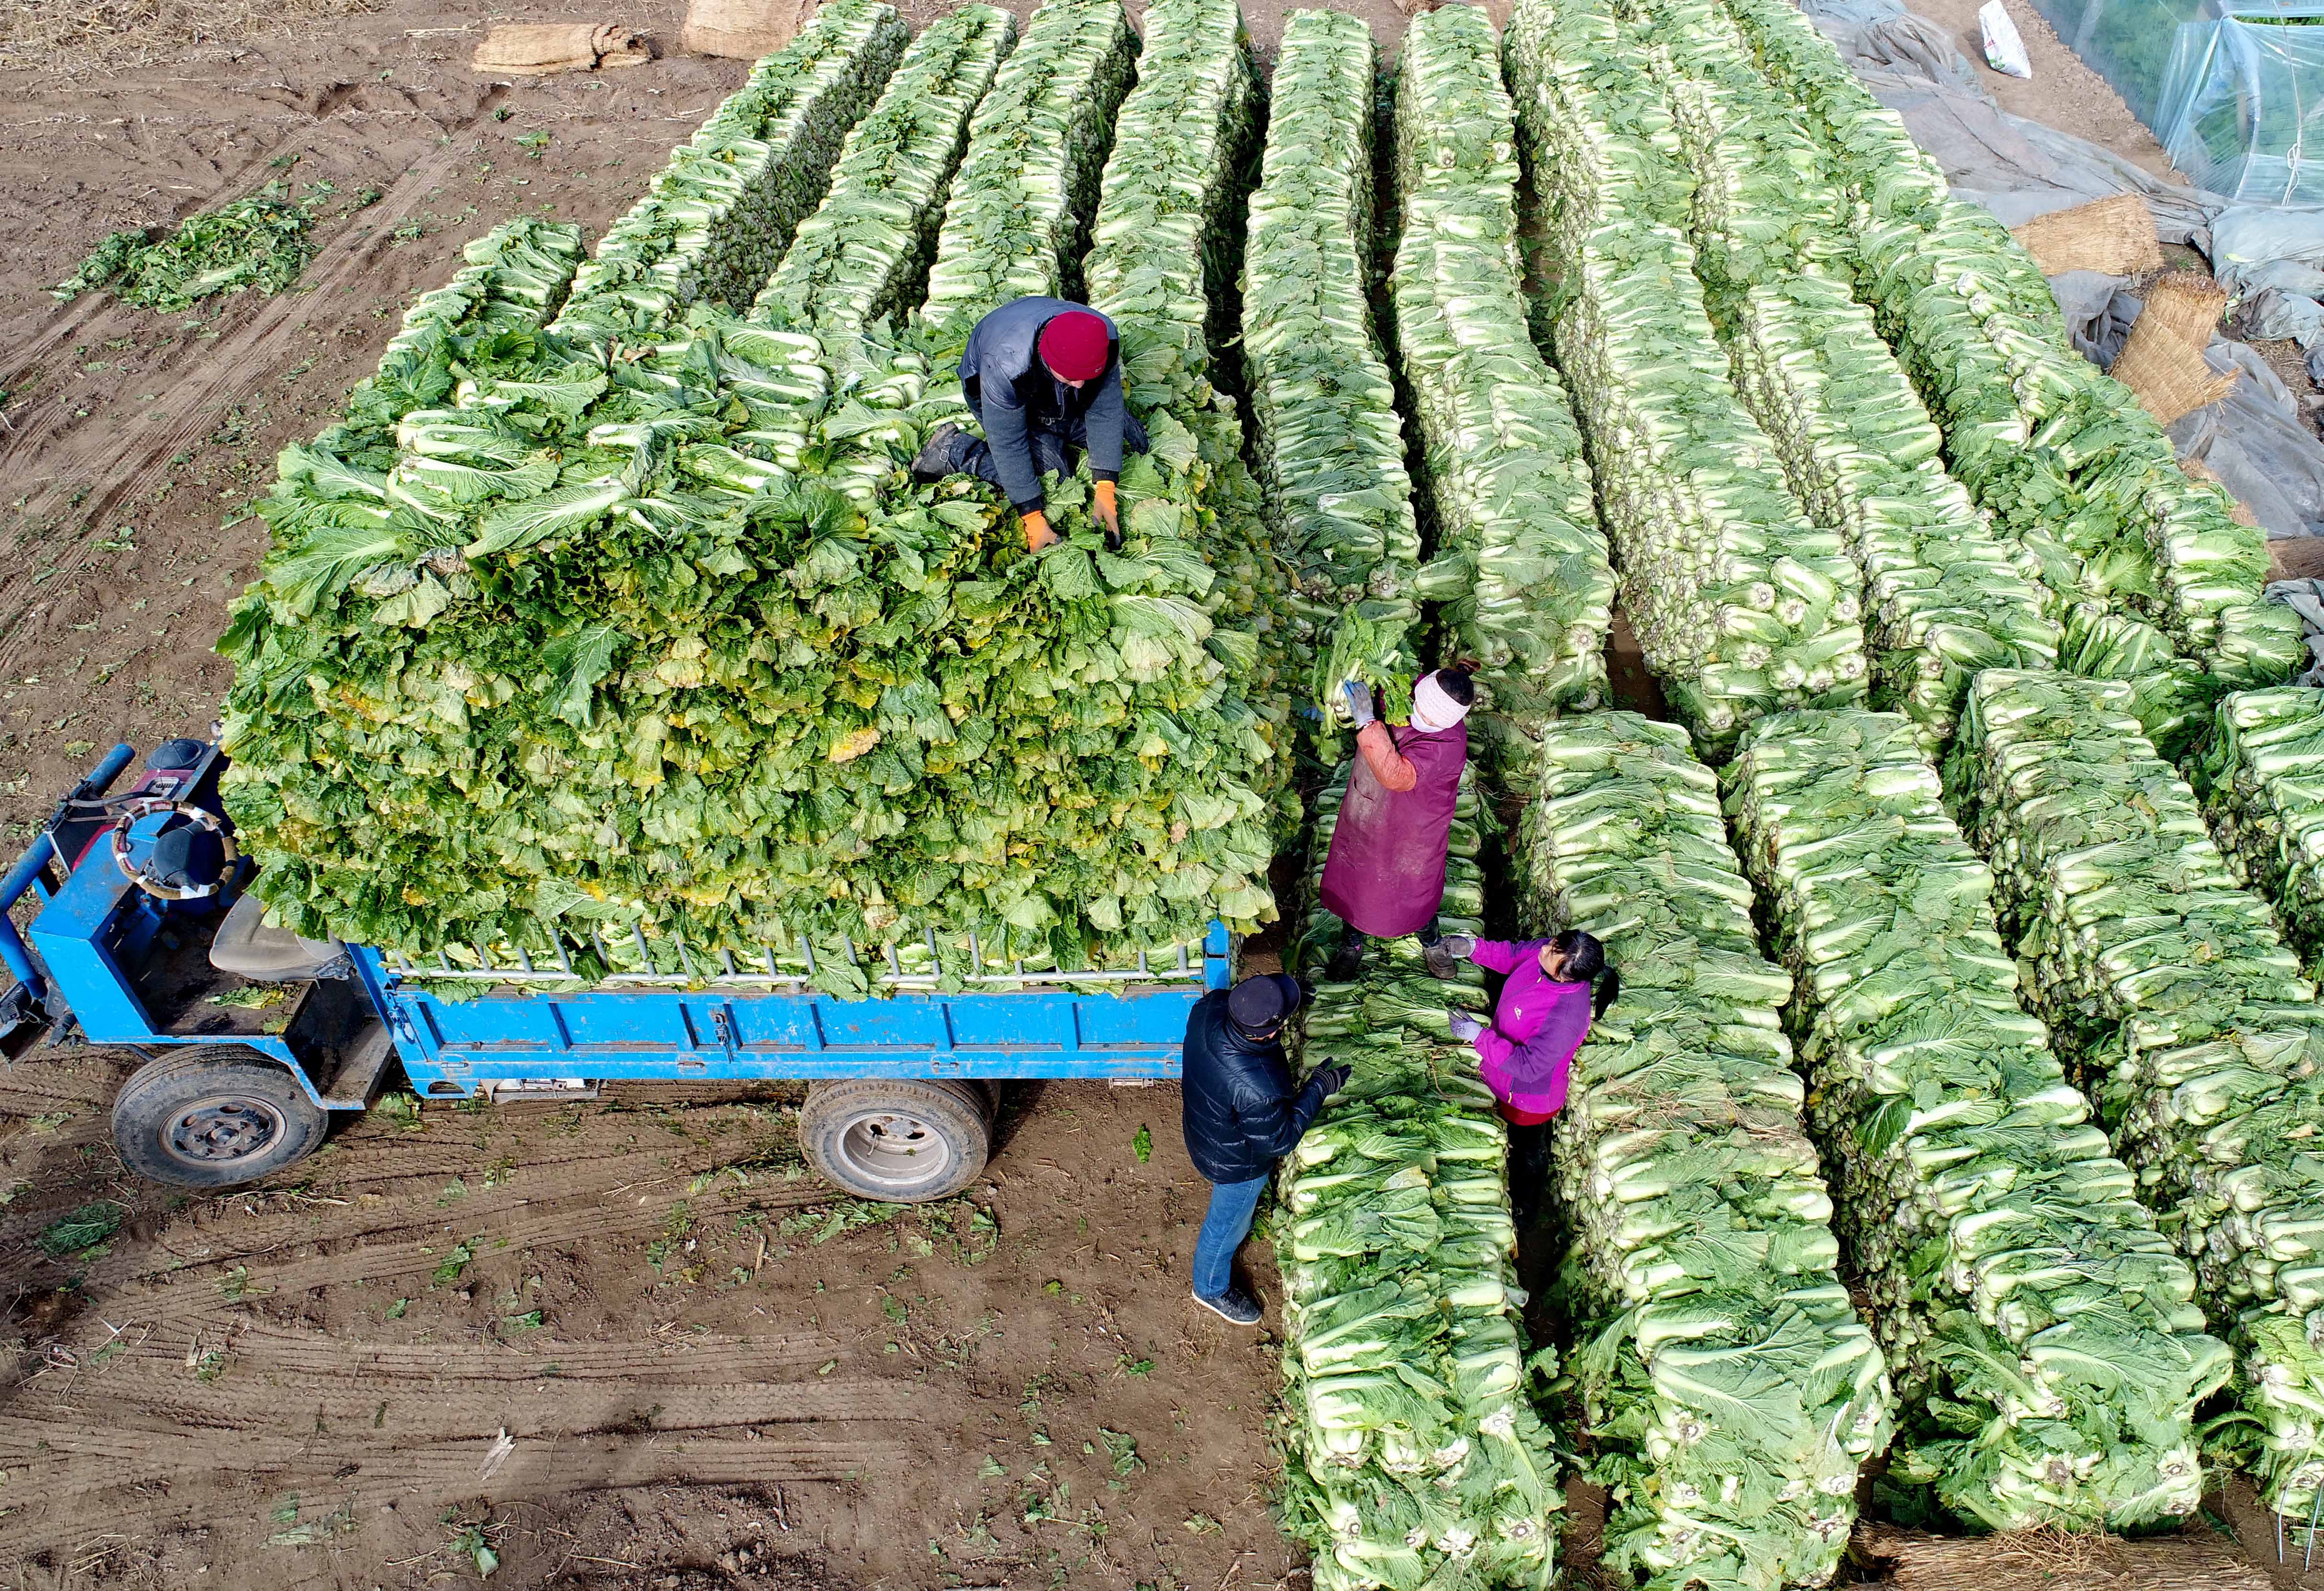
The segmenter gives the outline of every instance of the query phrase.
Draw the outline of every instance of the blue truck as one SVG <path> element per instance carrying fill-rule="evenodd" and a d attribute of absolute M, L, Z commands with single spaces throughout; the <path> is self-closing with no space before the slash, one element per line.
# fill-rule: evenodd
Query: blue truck
<path fill-rule="evenodd" d="M 1113 972 L 992 972 L 977 952 L 966 972 L 866 954 L 873 998 L 834 998 L 767 955 L 579 983 L 567 951 L 551 965 L 485 954 L 422 962 L 364 945 L 313 941 L 267 924 L 217 790 L 225 761 L 216 743 L 183 738 L 155 748 L 120 791 L 137 753 L 119 744 L 63 799 L 0 884 L 0 1046 L 13 1062 L 42 1040 L 125 1047 L 143 1061 L 115 1098 L 112 1134 L 124 1164 L 149 1179 L 198 1188 L 229 1187 L 277 1172 L 319 1147 L 337 1120 L 368 1108 L 396 1062 L 421 1099 L 593 1097 L 605 1081 L 807 1081 L 798 1128 L 803 1154 L 828 1181 L 856 1197 L 915 1202 L 953 1196 L 979 1176 L 991 1152 L 1000 1083 L 1011 1078 L 1175 1079 L 1190 1007 L 1231 979 L 1228 933 L 1214 922 L 1200 951 Z"/>

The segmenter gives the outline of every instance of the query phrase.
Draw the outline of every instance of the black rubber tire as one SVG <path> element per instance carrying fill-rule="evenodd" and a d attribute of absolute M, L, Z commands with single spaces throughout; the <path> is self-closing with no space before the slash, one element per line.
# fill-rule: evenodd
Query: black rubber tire
<path fill-rule="evenodd" d="M 112 1121 L 115 1149 L 129 1170 L 152 1181 L 194 1188 L 227 1188 L 257 1180 L 300 1161 L 322 1145 L 329 1126 L 329 1112 L 314 1103 L 287 1068 L 250 1050 L 203 1046 L 159 1056 L 131 1076 L 115 1101 Z"/>
<path fill-rule="evenodd" d="M 859 1079 L 814 1084 L 799 1111 L 798 1130 L 801 1150 L 811 1165 L 828 1182 L 851 1196 L 884 1202 L 918 1203 L 955 1197 L 981 1176 L 991 1151 L 992 1110 L 991 1085 L 964 1080 Z"/>

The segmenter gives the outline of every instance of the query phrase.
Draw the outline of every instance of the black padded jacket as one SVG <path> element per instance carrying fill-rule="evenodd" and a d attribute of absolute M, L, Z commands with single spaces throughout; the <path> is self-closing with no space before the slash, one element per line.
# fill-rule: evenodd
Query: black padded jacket
<path fill-rule="evenodd" d="M 1184 1050 L 1183 1126 L 1189 1155 L 1198 1172 L 1213 1183 L 1244 1182 L 1269 1174 L 1275 1163 L 1296 1145 L 1325 1099 L 1322 1077 L 1311 1078 L 1304 1088 L 1296 1084 L 1279 1040 L 1253 1040 L 1236 1030 L 1227 1015 L 1228 990 L 1214 990 L 1202 998 L 1191 1012 Z"/>
<path fill-rule="evenodd" d="M 1004 492 L 1019 512 L 1044 510 L 1046 496 L 1028 439 L 1028 429 L 1040 426 L 1068 436 L 1077 419 L 1083 424 L 1093 481 L 1117 481 L 1123 463 L 1126 406 L 1122 382 L 1118 330 L 1104 370 L 1077 391 L 1056 380 L 1038 360 L 1038 346 L 1040 330 L 1056 316 L 1072 310 L 1096 313 L 1069 300 L 1027 296 L 989 312 L 973 330 L 957 367 L 966 399 L 977 411 Z"/>

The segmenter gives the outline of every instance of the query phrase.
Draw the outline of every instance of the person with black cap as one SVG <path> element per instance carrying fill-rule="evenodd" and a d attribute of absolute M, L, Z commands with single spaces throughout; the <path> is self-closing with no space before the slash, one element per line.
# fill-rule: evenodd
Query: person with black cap
<path fill-rule="evenodd" d="M 1230 990 L 1213 990 L 1193 1007 L 1184 1047 L 1183 1124 L 1190 1158 L 1213 1188 L 1196 1245 L 1191 1274 L 1194 1301 L 1237 1325 L 1257 1325 L 1262 1315 L 1257 1298 L 1233 1282 L 1232 1265 L 1277 1161 L 1296 1145 L 1327 1098 L 1346 1083 L 1351 1070 L 1344 1066 L 1321 1068 L 1296 1085 L 1279 1039 L 1285 1024 L 1301 1002 L 1299 985 L 1281 973 L 1247 977 Z"/>
<path fill-rule="evenodd" d="M 1126 449 L 1144 453 L 1149 443 L 1142 424 L 1126 410 L 1118 329 L 1106 316 L 1068 300 L 1027 296 L 983 316 L 969 336 L 957 369 L 964 393 L 985 434 L 981 439 L 947 422 L 933 431 L 910 467 L 914 479 L 926 484 L 954 474 L 969 474 L 1001 489 L 1022 520 L 1028 549 L 1036 554 L 1061 539 L 1047 523 L 1042 474 L 1072 475 L 1079 449 L 1087 448 L 1094 484 L 1092 514 L 1112 547 L 1120 543 L 1117 484 Z"/>

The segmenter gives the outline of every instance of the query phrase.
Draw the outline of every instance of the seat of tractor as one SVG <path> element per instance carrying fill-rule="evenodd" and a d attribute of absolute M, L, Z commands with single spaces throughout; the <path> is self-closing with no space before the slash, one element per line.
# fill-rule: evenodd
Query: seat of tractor
<path fill-rule="evenodd" d="M 255 982 L 294 982 L 344 975 L 347 966 L 345 946 L 336 939 L 318 942 L 263 923 L 264 905 L 254 895 L 244 893 L 230 909 L 216 933 L 208 955 L 215 969 Z"/>

